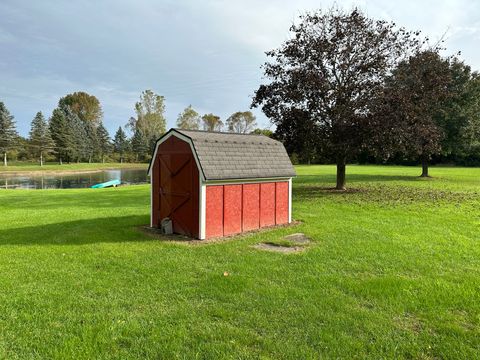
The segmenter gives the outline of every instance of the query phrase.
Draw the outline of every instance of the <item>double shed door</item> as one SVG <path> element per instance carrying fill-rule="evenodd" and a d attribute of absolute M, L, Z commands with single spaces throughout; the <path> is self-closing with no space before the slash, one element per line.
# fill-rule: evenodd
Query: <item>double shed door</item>
<path fill-rule="evenodd" d="M 199 175 L 195 160 L 190 148 L 189 144 L 180 139 L 172 136 L 159 146 L 158 156 L 159 168 L 159 196 L 160 200 L 159 213 L 159 224 L 162 219 L 169 217 L 172 221 L 174 233 L 182 234 L 191 237 L 198 237 L 199 223 Z"/>

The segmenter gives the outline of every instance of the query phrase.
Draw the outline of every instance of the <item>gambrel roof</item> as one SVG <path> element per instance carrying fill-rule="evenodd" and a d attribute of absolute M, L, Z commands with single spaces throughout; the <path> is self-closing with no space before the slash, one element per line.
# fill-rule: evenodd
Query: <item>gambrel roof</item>
<path fill-rule="evenodd" d="M 194 151 L 205 180 L 220 180 L 266 178 L 286 178 L 296 176 L 293 166 L 282 143 L 263 135 L 214 132 L 176 129 L 172 129 L 157 141 L 157 146 L 167 136 L 173 132 L 184 136 L 190 141 Z M 156 150 L 151 161 L 155 159 Z M 149 172 L 151 167 L 150 163 Z"/>

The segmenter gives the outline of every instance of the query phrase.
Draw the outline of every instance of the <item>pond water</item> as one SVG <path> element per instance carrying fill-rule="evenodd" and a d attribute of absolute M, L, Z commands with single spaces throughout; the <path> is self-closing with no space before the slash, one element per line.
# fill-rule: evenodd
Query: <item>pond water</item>
<path fill-rule="evenodd" d="M 18 175 L 0 175 L 0 189 L 55 189 L 78 188 L 87 188 L 95 184 L 118 179 L 124 184 L 140 184 L 149 182 L 146 169 L 120 169 L 116 170 L 103 170 L 98 172 L 67 174 L 57 174 L 53 173 Z"/>

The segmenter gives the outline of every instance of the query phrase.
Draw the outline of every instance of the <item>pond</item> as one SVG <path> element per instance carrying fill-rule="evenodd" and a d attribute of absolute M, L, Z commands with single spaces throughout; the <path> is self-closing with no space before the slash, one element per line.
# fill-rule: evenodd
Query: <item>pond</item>
<path fill-rule="evenodd" d="M 95 184 L 118 179 L 124 184 L 140 184 L 149 182 L 146 169 L 119 169 L 115 170 L 104 170 L 97 172 L 91 172 L 63 174 L 53 173 L 36 174 L 34 173 L 22 175 L 18 174 L 6 175 L 0 175 L 0 189 L 55 189 L 78 188 L 87 188 Z"/>

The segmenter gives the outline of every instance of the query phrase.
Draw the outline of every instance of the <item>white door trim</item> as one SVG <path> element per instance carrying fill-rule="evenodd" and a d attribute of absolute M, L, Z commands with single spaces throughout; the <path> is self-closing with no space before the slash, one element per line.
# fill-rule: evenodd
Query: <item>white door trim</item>
<path fill-rule="evenodd" d="M 199 239 L 202 240 L 206 238 L 206 184 L 199 179 Z"/>

